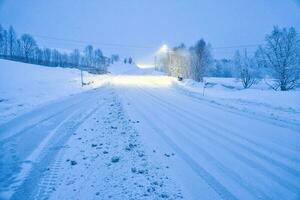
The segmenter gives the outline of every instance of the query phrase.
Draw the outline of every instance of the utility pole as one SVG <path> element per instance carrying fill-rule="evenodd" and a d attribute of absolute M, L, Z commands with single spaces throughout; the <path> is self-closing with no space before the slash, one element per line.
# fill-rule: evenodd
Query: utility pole
<path fill-rule="evenodd" d="M 81 84 L 82 88 L 84 84 L 83 81 L 83 75 L 82 68 L 80 68 L 81 72 Z"/>

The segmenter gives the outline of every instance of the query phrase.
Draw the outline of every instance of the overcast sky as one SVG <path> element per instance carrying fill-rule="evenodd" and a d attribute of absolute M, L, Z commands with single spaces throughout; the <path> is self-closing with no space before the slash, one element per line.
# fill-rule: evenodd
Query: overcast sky
<path fill-rule="evenodd" d="M 271 31 L 274 24 L 282 27 L 293 26 L 300 32 L 300 0 L 50 0 L 0 0 L 0 24 L 5 27 L 12 25 L 18 33 L 30 33 L 36 36 L 39 45 L 64 49 L 82 48 L 85 43 L 62 41 L 47 38 L 43 36 L 80 41 L 87 41 L 102 49 L 105 54 L 118 53 L 122 56 L 132 55 L 136 60 L 152 59 L 151 56 L 162 44 L 167 43 L 170 47 L 184 42 L 189 46 L 202 37 L 214 47 L 231 46 L 249 44 L 259 44 L 263 42 L 265 35 Z M 216 49 L 213 53 L 217 58 L 230 56 L 235 49 Z"/>

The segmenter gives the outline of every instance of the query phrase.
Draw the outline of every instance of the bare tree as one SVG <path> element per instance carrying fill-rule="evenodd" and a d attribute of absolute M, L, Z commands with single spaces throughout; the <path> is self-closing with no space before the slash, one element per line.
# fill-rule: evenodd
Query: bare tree
<path fill-rule="evenodd" d="M 101 50 L 100 49 L 96 49 L 94 53 L 94 62 L 97 74 L 98 73 L 104 73 L 102 72 L 106 71 L 105 66 L 105 59 Z"/>
<path fill-rule="evenodd" d="M 129 57 L 128 59 L 128 63 L 131 64 L 133 63 L 133 61 L 132 57 Z"/>
<path fill-rule="evenodd" d="M 273 87 L 276 91 L 279 87 L 283 91 L 289 90 L 294 88 L 298 84 L 300 77 L 300 43 L 299 36 L 295 29 L 292 27 L 288 29 L 285 28 L 281 29 L 275 26 L 272 33 L 266 36 L 266 45 L 259 48 L 260 58 L 261 63 L 270 70 L 273 77 L 275 81 Z"/>
<path fill-rule="evenodd" d="M 23 34 L 21 37 L 21 44 L 23 53 L 25 57 L 25 61 L 28 62 L 32 55 L 36 47 L 37 46 L 35 41 L 31 35 L 27 34 Z"/>
<path fill-rule="evenodd" d="M 63 53 L 61 54 L 60 55 L 60 62 L 59 66 L 64 67 L 68 67 L 69 65 L 68 66 L 69 62 L 69 57 L 67 53 Z"/>
<path fill-rule="evenodd" d="M 2 28 L 0 23 L 0 56 L 1 58 L 30 63 L 48 66 L 75 67 L 78 68 L 87 67 L 87 69 L 91 67 L 97 69 L 90 72 L 103 73 L 107 71 L 107 67 L 110 63 L 110 60 L 105 57 L 100 49 L 94 50 L 92 45 L 87 45 L 84 51 L 84 56 L 81 56 L 80 50 L 76 49 L 71 53 L 62 53 L 55 49 L 43 48 L 45 49 L 40 48 L 32 36 L 28 34 L 24 34 L 18 39 L 12 26 L 10 26 L 8 31 Z M 118 55 L 114 55 L 114 59 L 117 60 L 119 59 Z"/>
<path fill-rule="evenodd" d="M 51 51 L 51 65 L 57 67 L 55 66 L 59 66 L 60 54 L 60 52 L 58 50 L 54 49 Z"/>
<path fill-rule="evenodd" d="M 36 47 L 34 51 L 34 62 L 37 64 L 41 64 L 39 65 L 43 64 L 43 52 L 40 48 Z"/>
<path fill-rule="evenodd" d="M 51 49 L 47 48 L 44 48 L 42 52 L 43 58 L 42 59 L 44 64 L 48 66 L 51 64 Z"/>
<path fill-rule="evenodd" d="M 16 43 L 15 56 L 18 60 L 22 58 L 23 56 L 22 46 L 21 41 L 22 40 L 18 39 L 17 38 Z"/>
<path fill-rule="evenodd" d="M 88 45 L 84 50 L 85 57 L 84 61 L 85 59 L 85 65 L 86 67 L 90 67 L 93 66 L 94 62 L 93 64 L 94 60 L 94 52 L 93 47 L 92 45 Z"/>
<path fill-rule="evenodd" d="M 79 67 L 80 63 L 80 53 L 78 49 L 74 49 L 72 53 L 70 55 L 70 61 L 75 67 Z"/>
<path fill-rule="evenodd" d="M 190 77 L 196 81 L 201 82 L 203 81 L 203 77 L 206 69 L 209 65 L 211 63 L 212 57 L 210 51 L 210 45 L 209 45 L 202 39 L 196 43 L 196 45 L 190 48 L 190 61 L 191 59 L 190 67 L 189 71 Z"/>
<path fill-rule="evenodd" d="M 239 51 L 236 52 L 234 60 L 236 66 L 238 70 L 238 77 L 241 81 L 245 89 L 250 88 L 253 84 L 257 83 L 259 77 L 258 74 L 258 68 L 255 68 L 255 63 L 253 59 L 254 58 L 249 58 L 246 49 L 243 56 L 241 56 Z"/>
<path fill-rule="evenodd" d="M 8 54 L 8 34 L 6 30 L 4 29 L 2 30 L 1 39 L 1 46 L 2 46 L 1 50 L 1 54 L 5 56 L 9 55 Z"/>
<path fill-rule="evenodd" d="M 8 43 L 9 55 L 11 58 L 15 55 L 16 51 L 16 43 L 17 37 L 15 32 L 12 26 L 9 27 L 8 36 Z"/>
<path fill-rule="evenodd" d="M 1 25 L 0 23 L 0 56 L 3 56 L 4 42 L 4 33 L 3 35 L 4 30 L 2 26 Z"/>

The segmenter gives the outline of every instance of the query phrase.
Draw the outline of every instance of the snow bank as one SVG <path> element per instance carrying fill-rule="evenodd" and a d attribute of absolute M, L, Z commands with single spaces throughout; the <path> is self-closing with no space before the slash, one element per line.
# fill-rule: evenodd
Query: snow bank
<path fill-rule="evenodd" d="M 91 84 L 81 87 L 80 71 L 76 69 L 72 69 L 56 67 L 47 67 L 4 60 L 0 60 L 0 71 L 1 69 L 0 78 L 0 124 L 1 124 L 11 119 L 24 112 L 29 110 L 38 105 L 47 103 L 47 102 L 62 98 L 73 94 L 85 91 L 103 85 L 106 75 L 94 75 L 84 72 L 84 82 Z"/>
<path fill-rule="evenodd" d="M 205 90 L 205 96 L 209 97 L 225 99 L 232 100 L 236 99 L 237 100 L 250 101 L 260 103 L 269 104 L 273 106 L 280 107 L 292 108 L 300 110 L 300 105 L 299 101 L 300 97 L 300 90 L 284 91 L 275 91 L 269 88 L 269 86 L 263 81 L 262 81 L 248 89 L 243 89 L 242 85 L 239 81 L 234 78 L 218 78 L 208 77 L 204 80 L 208 84 Z M 203 92 L 203 84 L 194 81 L 189 79 L 187 79 L 182 82 L 179 85 L 191 91 L 201 93 Z"/>
<path fill-rule="evenodd" d="M 267 84 L 263 81 L 249 89 L 242 89 L 241 83 L 239 83 L 236 79 L 228 78 L 205 78 L 205 82 L 208 83 L 205 89 L 204 96 L 203 95 L 203 83 L 199 83 L 191 80 L 185 80 L 182 82 L 175 82 L 174 86 L 180 91 L 186 95 L 211 103 L 212 105 L 243 113 L 254 118 L 259 118 L 270 120 L 277 123 L 284 124 L 282 125 L 290 124 L 294 127 L 298 127 L 300 123 L 300 105 L 299 101 L 300 97 L 300 91 L 298 90 L 281 92 L 283 91 L 275 91 L 269 88 Z"/>

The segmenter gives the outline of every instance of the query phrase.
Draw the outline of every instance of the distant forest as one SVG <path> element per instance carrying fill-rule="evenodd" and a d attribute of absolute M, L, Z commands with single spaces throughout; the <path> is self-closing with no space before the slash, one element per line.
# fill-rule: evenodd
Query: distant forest
<path fill-rule="evenodd" d="M 22 34 L 19 38 L 17 35 L 13 27 L 11 25 L 8 30 L 4 29 L 0 24 L 0 58 L 5 59 L 28 63 L 41 65 L 55 67 L 61 67 L 76 68 L 99 74 L 107 72 L 107 67 L 112 63 L 119 60 L 119 55 L 113 55 L 109 57 L 104 56 L 100 48 L 95 48 L 91 45 L 87 45 L 81 53 L 78 49 L 74 49 L 71 53 L 61 52 L 56 49 L 44 48 L 40 48 L 37 43 L 33 36 L 29 34 Z"/>

